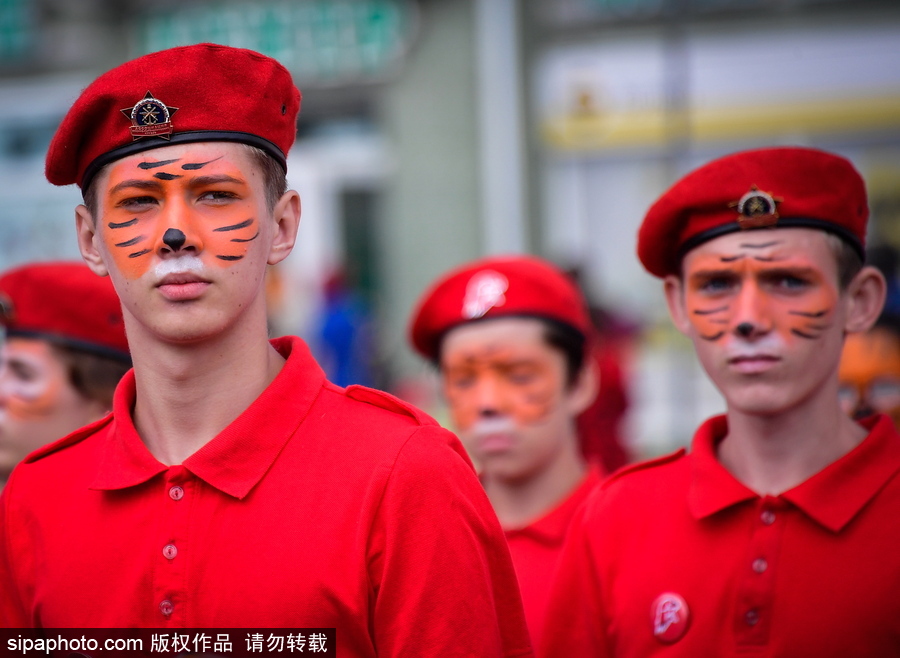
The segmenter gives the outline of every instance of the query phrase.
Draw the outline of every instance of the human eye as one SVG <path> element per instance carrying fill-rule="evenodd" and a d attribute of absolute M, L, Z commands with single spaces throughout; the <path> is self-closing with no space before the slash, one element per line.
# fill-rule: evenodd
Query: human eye
<path fill-rule="evenodd" d="M 708 295 L 719 295 L 730 291 L 734 287 L 735 282 L 733 277 L 726 275 L 706 275 L 697 280 L 696 284 L 696 288 L 700 293 Z"/>
<path fill-rule="evenodd" d="M 778 272 L 772 274 L 769 278 L 769 282 L 772 287 L 780 291 L 788 293 L 802 292 L 808 289 L 812 284 L 810 280 L 804 276 L 788 272 Z"/>
<path fill-rule="evenodd" d="M 157 204 L 157 200 L 155 197 L 148 195 L 143 195 L 139 196 L 132 196 L 121 199 L 115 204 L 117 208 L 120 208 L 135 212 L 151 207 Z"/>
<path fill-rule="evenodd" d="M 200 201 L 216 204 L 222 204 L 238 198 L 238 195 L 232 192 L 225 190 L 211 190 L 202 193 L 199 197 Z"/>
<path fill-rule="evenodd" d="M 449 372 L 446 377 L 448 385 L 452 388 L 459 389 L 466 389 L 473 386 L 476 378 L 473 373 L 463 372 Z"/>

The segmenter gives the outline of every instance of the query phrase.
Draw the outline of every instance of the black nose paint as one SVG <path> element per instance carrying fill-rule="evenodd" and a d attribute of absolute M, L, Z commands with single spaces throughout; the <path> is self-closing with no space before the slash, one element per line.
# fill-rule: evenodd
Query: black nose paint
<path fill-rule="evenodd" d="M 178 251 L 184 244 L 186 240 L 186 237 L 183 232 L 177 229 L 168 228 L 164 234 L 163 241 L 166 245 L 174 251 Z"/>
<path fill-rule="evenodd" d="M 754 326 L 748 322 L 744 322 L 739 324 L 736 328 L 738 334 L 744 337 L 748 337 L 752 334 L 754 330 Z"/>

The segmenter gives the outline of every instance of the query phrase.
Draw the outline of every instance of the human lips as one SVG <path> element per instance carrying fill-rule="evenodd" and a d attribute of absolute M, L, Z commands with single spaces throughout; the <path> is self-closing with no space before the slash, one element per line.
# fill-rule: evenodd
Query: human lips
<path fill-rule="evenodd" d="M 475 424 L 471 429 L 472 436 L 475 438 L 478 451 L 482 454 L 493 454 L 507 451 L 514 447 L 516 441 L 515 432 L 515 425 L 510 419 L 501 418 L 499 419 L 484 419 Z"/>
<path fill-rule="evenodd" d="M 728 365 L 733 369 L 743 374 L 756 374 L 764 372 L 772 368 L 781 361 L 781 358 L 771 354 L 761 353 L 759 354 L 745 354 L 733 356 L 727 359 Z"/>
<path fill-rule="evenodd" d="M 198 298 L 210 284 L 210 282 L 194 272 L 177 272 L 165 275 L 157 284 L 157 289 L 161 292 L 163 296 L 172 301 L 185 301 Z"/>

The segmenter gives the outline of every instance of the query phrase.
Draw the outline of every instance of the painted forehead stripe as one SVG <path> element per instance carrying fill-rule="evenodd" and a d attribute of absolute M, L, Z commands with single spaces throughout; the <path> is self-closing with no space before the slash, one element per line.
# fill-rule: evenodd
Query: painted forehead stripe
<path fill-rule="evenodd" d="M 180 167 L 184 170 L 197 170 L 202 168 L 207 165 L 220 159 L 221 159 L 222 155 L 212 160 L 200 163 L 185 163 Z"/>
<path fill-rule="evenodd" d="M 149 162 L 142 162 L 138 164 L 138 168 L 146 170 L 168 165 L 176 162 L 180 159 L 172 159 L 168 160 Z"/>
<path fill-rule="evenodd" d="M 183 175 L 174 174 L 163 172 L 158 172 L 153 175 L 153 177 L 162 180 L 173 180 L 183 178 Z"/>

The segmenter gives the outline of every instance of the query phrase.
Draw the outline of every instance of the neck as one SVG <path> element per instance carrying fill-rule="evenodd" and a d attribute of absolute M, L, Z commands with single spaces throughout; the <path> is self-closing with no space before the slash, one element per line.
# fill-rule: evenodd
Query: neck
<path fill-rule="evenodd" d="M 841 412 L 837 403 L 836 385 L 834 391 L 830 390 L 787 412 L 766 416 L 743 412 L 730 406 L 727 413 L 728 423 L 728 434 L 718 447 L 719 460 L 736 478 L 760 495 L 778 495 L 800 484 L 849 452 L 863 441 L 867 431 Z"/>
<path fill-rule="evenodd" d="M 143 347 L 132 351 L 137 394 L 133 415 L 136 430 L 152 455 L 166 465 L 179 464 L 202 447 L 229 425 L 259 396 L 280 371 L 285 360 L 267 342 L 264 324 L 261 332 L 227 331 L 203 342 L 183 345 L 153 341 L 135 341 Z"/>
<path fill-rule="evenodd" d="M 485 490 L 503 528 L 512 529 L 523 527 L 543 516 L 555 507 L 571 493 L 580 483 L 586 474 L 587 466 L 578 449 L 577 439 L 574 435 L 570 441 L 565 442 L 565 448 L 550 462 L 534 473 L 526 477 L 512 479 L 486 473 L 481 477 Z"/>

